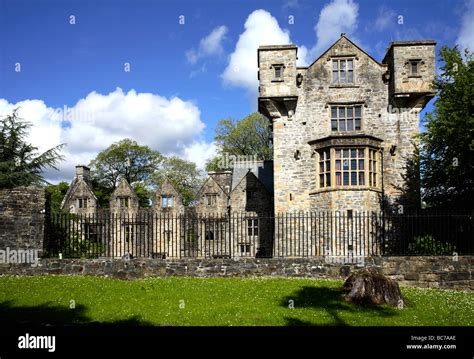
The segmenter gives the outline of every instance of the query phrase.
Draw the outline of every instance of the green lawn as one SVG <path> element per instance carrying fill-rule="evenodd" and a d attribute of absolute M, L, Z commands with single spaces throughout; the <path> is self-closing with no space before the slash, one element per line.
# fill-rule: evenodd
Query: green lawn
<path fill-rule="evenodd" d="M 339 290 L 343 282 L 334 280 L 289 279 L 277 278 L 192 278 L 188 277 L 154 278 L 131 281 L 125 281 L 106 278 L 75 276 L 2 276 L 0 280 L 0 321 L 4 324 L 12 322 L 52 324 L 98 322 L 112 324 L 219 326 L 243 326 L 326 325 L 336 325 L 417 326 L 421 325 L 440 326 L 474 325 L 474 292 L 425 289 L 403 289 L 403 293 L 408 302 L 408 307 L 401 310 L 384 307 L 361 308 L 345 301 Z M 290 299 L 294 302 L 294 309 L 289 308 Z M 75 308 L 71 310 L 70 305 L 75 303 Z"/>

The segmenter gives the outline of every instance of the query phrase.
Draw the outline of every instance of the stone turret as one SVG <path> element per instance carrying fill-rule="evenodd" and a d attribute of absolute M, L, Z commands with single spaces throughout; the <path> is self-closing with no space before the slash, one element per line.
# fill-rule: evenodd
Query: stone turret
<path fill-rule="evenodd" d="M 391 102 L 398 107 L 408 107 L 418 105 L 421 109 L 435 94 L 433 84 L 433 80 L 435 76 L 435 48 L 436 42 L 432 40 L 420 40 L 416 41 L 397 41 L 391 43 L 384 58 L 383 63 L 389 66 L 388 72 L 385 76 L 389 79 L 389 89 Z"/>
<path fill-rule="evenodd" d="M 283 113 L 288 113 L 290 117 L 294 112 L 297 99 L 297 88 L 300 84 L 296 66 L 297 56 L 297 45 L 274 45 L 272 46 L 260 46 L 258 49 L 258 65 L 259 69 L 258 76 L 260 82 L 259 91 L 259 110 L 269 118 L 279 117 Z"/>

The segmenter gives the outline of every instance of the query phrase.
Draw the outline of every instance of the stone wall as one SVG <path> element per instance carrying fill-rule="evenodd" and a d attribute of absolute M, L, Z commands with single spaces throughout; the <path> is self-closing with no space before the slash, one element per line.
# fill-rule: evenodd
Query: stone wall
<path fill-rule="evenodd" d="M 122 260 L 100 259 L 92 260 L 70 259 L 66 260 L 52 259 L 41 259 L 36 267 L 26 264 L 0 264 L 0 275 L 35 275 L 54 274 L 107 276 L 124 279 L 132 279 L 153 276 L 176 276 L 221 277 L 270 276 L 281 277 L 325 278 L 345 279 L 350 273 L 361 265 L 328 263 L 323 258 L 303 259 L 262 259 L 246 258 L 244 259 L 207 259 L 167 260 L 145 259 Z M 474 290 L 474 277 L 472 271 L 474 257 L 374 257 L 365 259 L 365 265 L 375 266 L 381 269 L 385 274 L 398 281 L 401 286 L 433 288 L 450 288 Z"/>
<path fill-rule="evenodd" d="M 45 218 L 46 198 L 46 193 L 44 189 L 32 187 L 20 187 L 13 189 L 8 189 L 0 190 L 0 250 L 4 250 L 8 247 L 12 249 L 33 249 L 42 250 L 43 246 Z"/>

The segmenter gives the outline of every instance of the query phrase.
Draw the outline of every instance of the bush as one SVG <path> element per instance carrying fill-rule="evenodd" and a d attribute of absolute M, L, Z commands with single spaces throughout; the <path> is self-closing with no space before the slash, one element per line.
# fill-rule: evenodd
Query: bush
<path fill-rule="evenodd" d="M 456 247 L 450 243 L 438 241 L 432 235 L 416 236 L 413 242 L 408 244 L 408 255 L 452 255 L 452 253 L 456 251 Z"/>
<path fill-rule="evenodd" d="M 97 257 L 104 252 L 104 248 L 103 244 L 93 241 L 85 239 L 81 239 L 79 234 L 75 232 L 71 237 L 67 239 L 62 247 L 62 251 L 64 258 L 86 258 Z"/>

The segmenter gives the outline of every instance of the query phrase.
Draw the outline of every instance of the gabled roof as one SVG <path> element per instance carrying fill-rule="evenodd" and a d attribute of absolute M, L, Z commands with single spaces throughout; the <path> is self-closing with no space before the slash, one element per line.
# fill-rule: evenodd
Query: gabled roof
<path fill-rule="evenodd" d="M 378 61 L 369 54 L 355 43 L 347 37 L 345 33 L 342 33 L 340 38 L 336 41 L 325 51 L 315 60 L 306 68 L 309 68 L 326 55 L 333 47 L 344 39 L 346 40 L 355 47 L 367 56 L 376 63 L 380 65 L 381 66 L 385 66 L 385 65 Z"/>
<path fill-rule="evenodd" d="M 78 189 L 81 184 L 85 185 L 94 199 L 94 200 L 98 200 L 93 190 L 92 185 L 89 181 L 84 179 L 84 178 L 79 179 L 77 176 L 75 176 L 64 197 L 61 203 L 62 210 L 64 206 L 71 198 Z"/>
<path fill-rule="evenodd" d="M 225 190 L 225 186 L 229 186 L 229 190 L 230 189 L 231 181 L 231 177 L 229 172 L 216 172 L 212 173 L 209 173 L 208 177 L 197 193 L 197 196 L 201 194 L 203 189 L 210 180 L 217 184 L 217 185 L 225 195 L 229 195 Z M 226 174 L 228 178 L 224 181 L 218 181 L 219 176 L 216 179 L 216 175 L 220 175 L 221 174 Z"/>
<path fill-rule="evenodd" d="M 113 197 L 122 196 L 122 195 L 127 194 L 134 198 L 138 199 L 138 197 L 135 192 L 131 186 L 125 178 L 123 178 L 113 192 L 111 198 Z M 117 193 L 120 192 L 123 191 L 126 193 Z"/>
<path fill-rule="evenodd" d="M 231 189 L 233 192 L 234 189 L 241 181 L 247 174 L 249 171 L 253 173 L 257 179 L 261 182 L 269 193 L 273 193 L 273 161 L 269 160 L 264 161 L 254 161 L 246 163 L 242 162 L 238 162 L 235 167 L 234 165 L 232 176 L 232 185 Z"/>
<path fill-rule="evenodd" d="M 177 195 L 182 199 L 183 199 L 183 197 L 179 191 L 176 188 L 172 182 L 169 178 L 165 176 L 165 178 L 162 182 L 157 191 L 155 191 L 155 195 L 160 192 L 160 193 L 164 193 L 162 191 L 163 186 L 165 183 L 169 184 Z"/>
<path fill-rule="evenodd" d="M 231 193 L 231 195 L 234 191 L 247 176 L 251 176 L 255 178 L 256 179 L 258 183 L 260 183 L 265 190 L 269 193 L 271 194 L 268 189 L 260 179 L 253 173 L 251 169 L 249 169 L 245 174 L 245 175 L 241 177 L 240 181 L 234 185 L 233 183 L 233 185 Z"/>

